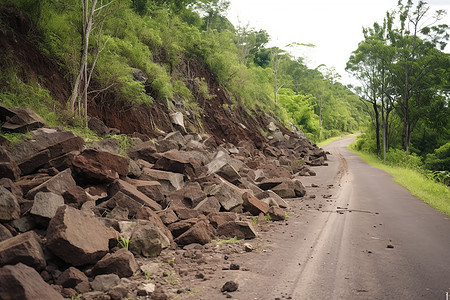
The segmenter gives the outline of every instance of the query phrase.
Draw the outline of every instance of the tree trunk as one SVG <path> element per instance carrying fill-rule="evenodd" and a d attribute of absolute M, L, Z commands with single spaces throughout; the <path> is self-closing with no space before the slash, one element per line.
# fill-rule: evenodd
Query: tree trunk
<path fill-rule="evenodd" d="M 381 154 L 380 139 L 380 130 L 379 113 L 378 108 L 376 103 L 374 101 L 373 106 L 373 107 L 375 114 L 375 123 L 376 139 L 377 155 L 379 158 Z"/>

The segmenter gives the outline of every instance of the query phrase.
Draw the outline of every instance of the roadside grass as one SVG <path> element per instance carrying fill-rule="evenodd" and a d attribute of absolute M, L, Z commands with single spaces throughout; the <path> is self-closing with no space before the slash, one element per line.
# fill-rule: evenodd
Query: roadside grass
<path fill-rule="evenodd" d="M 393 175 L 394 181 L 407 189 L 413 195 L 419 198 L 437 210 L 449 216 L 450 216 L 450 188 L 440 183 L 435 182 L 432 180 L 427 178 L 417 170 L 410 169 L 402 167 L 395 167 L 386 165 L 373 154 L 354 150 L 350 145 L 349 150 L 357 154 L 365 161 L 374 167 L 381 169 Z"/>

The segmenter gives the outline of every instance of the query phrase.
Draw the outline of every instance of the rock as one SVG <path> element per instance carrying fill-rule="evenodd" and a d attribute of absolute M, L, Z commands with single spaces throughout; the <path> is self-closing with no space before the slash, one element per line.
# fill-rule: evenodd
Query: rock
<path fill-rule="evenodd" d="M 218 236 L 222 236 L 226 238 L 231 238 L 236 237 L 240 239 L 252 239 L 256 237 L 256 233 L 253 227 L 248 222 L 238 221 L 231 221 L 220 225 L 217 228 L 217 234 Z"/>
<path fill-rule="evenodd" d="M 7 148 L 9 147 L 11 143 L 10 142 L 6 137 L 2 136 L 0 136 L 0 148 Z"/>
<path fill-rule="evenodd" d="M 5 110 L 9 110 L 8 115 L 10 116 L 6 118 L 6 122 L 2 125 L 1 129 L 6 132 L 25 133 L 32 130 L 45 126 L 45 121 L 38 115 L 34 113 L 31 109 L 27 108 L 24 109 L 20 108 L 7 108 L 2 106 L 0 113 Z M 1 118 L 4 119 L 3 115 Z"/>
<path fill-rule="evenodd" d="M 178 221 L 178 217 L 172 209 L 165 209 L 165 210 L 158 212 L 157 213 L 161 220 L 165 225 L 168 225 Z"/>
<path fill-rule="evenodd" d="M 84 145 L 84 140 L 73 133 L 69 131 L 61 131 L 54 129 L 42 128 L 31 132 L 31 138 L 27 139 L 20 143 L 13 146 L 10 153 L 13 153 L 12 157 L 21 170 L 22 175 L 30 174 L 48 163 L 49 161 L 73 151 L 81 151 Z"/>
<path fill-rule="evenodd" d="M 190 244 L 197 243 L 203 245 L 210 242 L 213 236 L 214 228 L 206 221 L 201 221 L 192 226 L 192 227 L 182 234 L 175 239 L 174 242 L 181 246 Z"/>
<path fill-rule="evenodd" d="M 59 300 L 65 299 L 42 279 L 40 275 L 32 268 L 21 263 L 14 265 L 8 265 L 0 268 L 0 299 L 5 300 L 16 300 L 18 299 L 25 300 L 46 299 Z"/>
<path fill-rule="evenodd" d="M 302 183 L 298 180 L 294 180 L 294 187 L 295 195 L 298 197 L 302 197 L 306 195 L 306 190 Z"/>
<path fill-rule="evenodd" d="M 0 186 L 2 186 L 12 193 L 14 195 L 15 195 L 18 200 L 18 201 L 23 197 L 23 193 L 21 189 L 9 178 L 4 177 L 0 179 Z"/>
<path fill-rule="evenodd" d="M 218 212 L 220 211 L 221 206 L 217 198 L 213 196 L 206 198 L 199 203 L 198 204 L 194 209 L 199 211 L 203 213 L 207 213 Z"/>
<path fill-rule="evenodd" d="M 85 149 L 80 155 L 76 156 L 72 162 L 75 174 L 76 174 L 79 181 L 92 183 L 90 182 L 110 183 L 120 178 L 118 176 L 125 177 L 128 173 L 128 159 L 108 152 L 93 150 L 95 149 Z"/>
<path fill-rule="evenodd" d="M 25 264 L 38 270 L 42 270 L 46 266 L 46 262 L 42 248 L 40 239 L 38 235 L 32 231 L 28 232 L 6 240 L 0 243 L 0 265 L 15 264 L 20 262 Z"/>
<path fill-rule="evenodd" d="M 109 195 L 113 196 L 120 191 L 121 192 L 131 198 L 136 202 L 141 205 L 149 207 L 153 210 L 157 211 L 162 209 L 161 205 L 159 205 L 155 200 L 151 199 L 139 191 L 137 188 L 126 181 L 119 179 L 112 184 L 109 188 Z"/>
<path fill-rule="evenodd" d="M 19 204 L 15 195 L 14 195 L 4 187 L 0 185 L 0 221 L 8 221 L 16 219 L 18 219 L 20 215 L 20 209 Z"/>
<path fill-rule="evenodd" d="M 74 288 L 80 284 L 83 283 L 89 283 L 89 279 L 88 278 L 84 273 L 77 269 L 73 267 L 69 267 L 59 276 L 55 283 L 65 288 Z"/>
<path fill-rule="evenodd" d="M 165 200 L 166 204 L 166 207 L 170 206 L 174 210 L 181 208 L 191 208 L 195 207 L 199 203 L 206 198 L 206 194 L 203 191 L 199 183 L 195 182 L 190 182 L 182 188 L 169 194 Z"/>
<path fill-rule="evenodd" d="M 115 274 L 106 274 L 102 275 L 97 275 L 91 283 L 92 290 L 105 292 L 115 287 L 119 284 L 120 280 L 119 276 Z"/>
<path fill-rule="evenodd" d="M 280 129 L 274 124 L 275 123 L 271 121 L 267 127 L 267 128 L 270 132 L 274 132 Z"/>
<path fill-rule="evenodd" d="M 13 237 L 11 233 L 6 227 L 1 224 L 0 225 L 0 243 L 8 239 Z"/>
<path fill-rule="evenodd" d="M 20 178 L 21 179 L 15 182 L 18 187 L 22 190 L 23 194 L 29 193 L 28 192 L 28 191 L 36 187 L 50 179 L 52 177 L 45 174 L 36 174 L 32 175 L 27 175 Z"/>
<path fill-rule="evenodd" d="M 243 200 L 241 195 L 238 191 L 238 189 L 224 182 L 214 187 L 209 193 L 209 195 L 216 197 L 221 205 L 226 211 L 230 211 L 242 205 L 243 204 Z"/>
<path fill-rule="evenodd" d="M 76 266 L 81 266 L 87 264 L 94 264 L 109 251 L 109 239 L 116 238 L 114 234 L 93 216 L 87 213 L 68 206 L 62 206 L 57 211 L 55 215 L 49 224 L 47 231 L 47 248 L 53 252 L 57 256 L 66 262 Z"/>
<path fill-rule="evenodd" d="M 39 217 L 40 219 L 44 219 L 48 221 L 55 215 L 58 208 L 64 205 L 64 198 L 60 195 L 56 194 L 52 192 L 38 192 L 35 196 L 34 202 L 30 213 L 34 215 Z"/>
<path fill-rule="evenodd" d="M 119 142 L 117 139 L 113 138 L 108 138 L 100 141 L 96 141 L 92 143 L 91 147 L 96 150 L 98 151 L 102 151 L 111 153 L 116 155 L 119 154 Z"/>
<path fill-rule="evenodd" d="M 111 300 L 123 300 L 121 299 L 127 298 L 128 293 L 128 289 L 126 287 L 118 286 L 117 286 L 108 291 L 108 294 L 111 298 Z"/>
<path fill-rule="evenodd" d="M 145 296 L 145 295 L 149 295 L 153 293 L 155 293 L 154 292 L 156 288 L 155 284 L 150 282 L 151 283 L 145 283 L 141 284 L 138 288 L 139 289 L 138 292 L 139 293 Z"/>
<path fill-rule="evenodd" d="M 15 229 L 19 232 L 23 233 L 31 230 L 36 228 L 37 225 L 34 219 L 31 215 L 27 215 L 25 216 L 20 218 L 12 221 L 9 224 Z"/>
<path fill-rule="evenodd" d="M 122 248 L 112 254 L 108 254 L 95 264 L 92 270 L 92 275 L 106 274 L 110 274 L 112 273 L 117 275 L 120 277 L 129 277 L 133 275 L 139 268 L 133 255 L 133 254 L 126 249 Z"/>
<path fill-rule="evenodd" d="M 222 286 L 221 291 L 222 292 L 233 292 L 237 290 L 239 285 L 238 284 L 237 282 L 233 281 L 228 281 Z"/>
<path fill-rule="evenodd" d="M 249 193 L 247 192 L 242 195 L 243 201 L 243 205 L 244 209 L 252 214 L 252 215 L 256 216 L 260 214 L 260 213 L 267 214 L 269 210 L 269 205 L 260 200 Z"/>
<path fill-rule="evenodd" d="M 150 181 L 138 180 L 127 178 L 126 181 L 136 187 L 138 191 L 139 191 L 148 197 L 159 203 L 163 201 L 164 200 L 164 196 L 162 190 L 161 184 L 157 181 Z"/>
<path fill-rule="evenodd" d="M 162 154 L 162 157 L 156 161 L 154 168 L 160 170 L 169 171 L 183 174 L 190 180 L 200 177 L 205 175 L 206 171 L 206 167 L 200 165 L 199 160 L 194 159 L 191 155 L 192 153 L 188 154 L 187 152 L 183 151 L 174 150 L 170 150 Z"/>
<path fill-rule="evenodd" d="M 174 131 L 174 132 L 167 134 L 163 139 L 158 141 L 157 145 L 156 145 L 158 152 L 162 153 L 165 152 L 172 150 L 178 150 L 184 146 L 186 142 L 184 138 L 180 132 L 178 131 Z"/>
<path fill-rule="evenodd" d="M 180 130 L 185 133 L 186 131 L 184 124 L 184 117 L 182 113 L 180 112 L 174 112 L 169 115 L 172 123 L 178 130 Z"/>
<path fill-rule="evenodd" d="M 154 180 L 159 182 L 161 185 L 161 189 L 163 194 L 167 195 L 174 191 L 181 189 L 185 185 L 184 178 L 183 174 L 169 172 L 147 168 L 143 168 L 142 175 L 138 178 L 141 180 L 145 180 L 150 181 Z"/>
<path fill-rule="evenodd" d="M 141 143 L 134 147 L 128 150 L 128 156 L 132 159 L 136 160 L 141 159 L 151 163 L 155 163 L 157 159 L 157 156 L 155 156 L 156 151 L 157 153 L 156 147 L 153 141 L 150 140 L 145 142 Z"/>
<path fill-rule="evenodd" d="M 127 175 L 132 178 L 137 178 L 142 174 L 142 170 L 138 164 L 137 163 L 137 162 L 131 159 L 129 161 L 129 170 Z"/>
<path fill-rule="evenodd" d="M 33 199 L 35 195 L 39 192 L 51 192 L 55 194 L 61 195 L 70 188 L 75 187 L 76 183 L 71 174 L 72 174 L 70 169 L 66 169 L 51 178 L 45 182 L 34 188 L 29 191 L 26 195 L 26 199 Z"/>
<path fill-rule="evenodd" d="M 8 178 L 12 180 L 17 180 L 19 177 L 21 172 L 17 164 L 9 154 L 4 148 L 0 147 L 0 175 L 1 173 L 3 178 Z"/>
<path fill-rule="evenodd" d="M 79 209 L 86 202 L 90 201 L 90 199 L 84 189 L 78 186 L 72 186 L 74 187 L 69 187 L 62 195 L 64 199 L 64 203 L 72 206 Z"/>
<path fill-rule="evenodd" d="M 230 222 L 233 222 L 237 220 L 237 215 L 236 213 L 226 212 L 219 212 L 217 213 L 212 213 L 208 215 L 208 218 L 210 222 L 216 229 L 223 224 Z"/>
<path fill-rule="evenodd" d="M 53 159 L 50 159 L 48 163 L 44 166 L 47 167 L 52 167 L 60 171 L 62 171 L 68 168 L 72 169 L 72 162 L 75 157 L 81 153 L 78 151 L 72 151 L 67 153 L 66 153 Z"/>
<path fill-rule="evenodd" d="M 286 215 L 282 208 L 277 207 L 273 206 L 269 208 L 268 213 L 272 220 L 275 221 L 281 221 L 286 219 Z"/>
<path fill-rule="evenodd" d="M 267 190 L 257 194 L 255 194 L 255 197 L 267 203 L 269 203 L 271 202 L 271 200 L 275 201 L 279 207 L 284 208 L 290 207 L 289 206 L 286 201 L 282 199 L 282 198 L 272 191 L 271 190 Z M 272 199 L 270 200 L 266 200 L 268 199 Z M 268 205 L 271 206 L 270 204 Z"/>
<path fill-rule="evenodd" d="M 91 117 L 88 122 L 88 128 L 96 133 L 100 136 L 104 136 L 105 135 L 109 132 L 109 128 L 103 123 L 103 121 L 96 117 Z"/>
<path fill-rule="evenodd" d="M 244 251 L 247 252 L 252 252 L 254 249 L 253 245 L 252 245 L 249 243 L 244 243 Z"/>
<path fill-rule="evenodd" d="M 153 257 L 159 255 L 163 248 L 166 248 L 170 246 L 170 240 L 157 226 L 150 222 L 142 221 L 138 221 L 132 232 L 130 240 L 130 251 L 137 255 L 141 255 L 145 257 Z"/>
<path fill-rule="evenodd" d="M 208 168 L 207 175 L 211 175 L 211 174 L 215 173 L 221 176 L 227 180 L 231 182 L 235 181 L 241 177 L 237 170 L 233 166 L 230 162 L 231 158 L 223 151 L 218 151 L 216 155 L 212 161 L 206 166 Z"/>

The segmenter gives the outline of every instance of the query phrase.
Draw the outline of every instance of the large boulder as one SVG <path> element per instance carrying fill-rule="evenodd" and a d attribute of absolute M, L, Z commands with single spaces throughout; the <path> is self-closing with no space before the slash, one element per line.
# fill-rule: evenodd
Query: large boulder
<path fill-rule="evenodd" d="M 46 164 L 50 161 L 73 151 L 81 151 L 84 146 L 84 140 L 73 133 L 69 131 L 62 131 L 54 129 L 42 128 L 32 132 L 31 137 L 12 147 L 10 152 L 13 159 L 19 166 L 22 175 L 30 174 Z"/>
<path fill-rule="evenodd" d="M 182 134 L 178 131 L 175 131 L 168 134 L 156 144 L 157 149 L 160 153 L 172 150 L 178 150 L 184 146 L 185 146 L 186 142 L 186 141 Z"/>
<path fill-rule="evenodd" d="M 49 224 L 47 231 L 47 248 L 64 261 L 75 266 L 80 266 L 88 264 L 94 264 L 109 251 L 109 240 L 117 237 L 114 233 L 93 216 L 84 211 L 78 210 L 69 206 L 62 206 L 57 211 L 55 215 Z"/>
<path fill-rule="evenodd" d="M 124 247 L 112 254 L 108 254 L 95 264 L 92 270 L 92 275 L 107 274 L 115 274 L 121 277 L 129 277 L 133 275 L 139 268 L 133 255 L 133 254 L 126 249 Z"/>
<path fill-rule="evenodd" d="M 217 228 L 217 235 L 223 237 L 227 238 L 231 238 L 236 237 L 240 239 L 252 239 L 256 237 L 256 233 L 252 225 L 247 222 L 241 221 L 232 221 L 221 224 Z"/>
<path fill-rule="evenodd" d="M 79 289 L 77 288 L 83 285 L 86 286 L 89 286 L 89 278 L 82 272 L 76 268 L 72 267 L 69 267 L 58 277 L 55 283 L 65 288 L 68 288 Z"/>
<path fill-rule="evenodd" d="M 115 180 L 114 184 L 110 185 L 109 190 L 109 195 L 114 195 L 119 191 L 128 196 L 138 203 L 142 206 L 146 206 L 156 211 L 163 209 L 158 203 L 141 192 L 134 186 L 126 181 L 120 179 L 116 181 Z"/>
<path fill-rule="evenodd" d="M 40 192 L 36 194 L 33 205 L 31 209 L 30 213 L 40 218 L 48 221 L 55 216 L 56 212 L 58 208 L 64 205 L 64 198 L 60 195 L 50 192 Z"/>
<path fill-rule="evenodd" d="M 0 147 L 0 175 L 1 173 L 3 178 L 8 178 L 13 180 L 17 180 L 19 177 L 21 172 L 17 164 L 10 155 L 4 148 Z"/>
<path fill-rule="evenodd" d="M 41 242 L 39 237 L 34 231 L 29 231 L 29 232 L 13 237 L 2 242 L 0 242 L 0 265 L 15 264 L 20 262 L 25 264 L 38 270 L 42 270 L 46 266 L 46 262 L 43 251 L 41 246 Z"/>
<path fill-rule="evenodd" d="M 175 239 L 174 242 L 181 246 L 190 244 L 195 243 L 201 244 L 203 245 L 210 242 L 214 234 L 214 228 L 205 220 L 201 220 L 203 221 L 198 222 L 190 228 Z"/>
<path fill-rule="evenodd" d="M 120 177 L 125 177 L 128 173 L 128 159 L 108 152 L 91 149 L 85 149 L 80 155 L 76 156 L 72 162 L 75 174 L 80 182 L 90 182 L 110 183 L 116 180 Z"/>
<path fill-rule="evenodd" d="M 153 141 L 151 140 L 150 140 L 145 142 L 141 143 L 134 147 L 128 150 L 128 156 L 133 159 L 136 160 L 141 159 L 151 163 L 155 163 L 157 159 L 157 155 L 154 154 L 157 152 L 156 147 Z"/>
<path fill-rule="evenodd" d="M 264 214 L 264 215 L 268 213 L 269 209 L 269 205 L 247 192 L 242 195 L 243 201 L 243 206 L 245 210 L 249 212 L 253 215 L 256 216 L 260 214 L 260 213 Z"/>
<path fill-rule="evenodd" d="M 15 300 L 19 299 L 24 300 L 49 299 L 56 300 L 62 300 L 64 299 L 59 293 L 43 280 L 41 276 L 32 268 L 20 263 L 6 266 L 0 268 L 0 299 L 5 300 Z"/>
<path fill-rule="evenodd" d="M 188 179 L 194 179 L 206 174 L 206 168 L 200 164 L 199 160 L 194 159 L 191 154 L 187 152 L 175 150 L 171 150 L 162 154 L 162 156 L 155 164 L 154 168 L 161 170 L 184 174 Z"/>
<path fill-rule="evenodd" d="M 208 170 L 207 175 L 215 173 L 221 176 L 227 180 L 232 182 L 240 178 L 239 169 L 236 169 L 231 162 L 232 160 L 228 155 L 228 154 L 223 151 L 218 151 L 216 155 L 212 161 L 208 164 L 206 166 Z"/>
<path fill-rule="evenodd" d="M 13 194 L 3 186 L 0 186 L 0 221 L 9 221 L 11 220 L 18 219 L 20 215 L 20 209 L 18 201 L 15 195 Z"/>
<path fill-rule="evenodd" d="M 163 249 L 170 246 L 170 241 L 168 237 L 155 225 L 152 222 L 139 220 L 133 229 L 130 239 L 129 247 L 131 252 L 137 255 L 141 255 L 145 257 L 151 257 L 158 256 Z"/>
<path fill-rule="evenodd" d="M 33 199 L 35 195 L 39 192 L 51 192 L 55 194 L 61 195 L 65 192 L 70 188 L 76 186 L 76 183 L 72 176 L 72 173 L 70 169 L 66 169 L 51 178 L 45 182 L 34 188 L 29 191 L 28 192 L 25 197 L 28 199 Z"/>
<path fill-rule="evenodd" d="M 184 175 L 182 174 L 164 171 L 147 168 L 143 168 L 143 172 L 139 178 L 141 180 L 153 181 L 158 181 L 161 185 L 161 189 L 164 194 L 167 195 L 174 191 L 181 189 L 185 184 L 184 179 Z"/>
<path fill-rule="evenodd" d="M 243 205 L 243 200 L 240 192 L 237 187 L 235 187 L 228 183 L 223 182 L 213 187 L 209 192 L 209 195 L 216 197 L 223 208 L 227 211 L 231 211 Z"/>
<path fill-rule="evenodd" d="M 28 131 L 36 129 L 44 126 L 45 122 L 41 117 L 28 108 L 23 109 L 21 108 L 8 108 L 2 105 L 1 104 L 0 114 L 0 118 L 4 123 L 1 128 L 4 132 L 26 133 Z"/>
<path fill-rule="evenodd" d="M 157 181 L 151 181 L 139 180 L 128 178 L 126 178 L 126 181 L 136 187 L 138 191 L 142 192 L 143 194 L 159 203 L 163 201 L 164 199 L 164 193 L 163 195 L 161 184 Z"/>
<path fill-rule="evenodd" d="M 180 190 L 172 192 L 166 199 L 166 207 L 169 206 L 174 210 L 176 210 L 179 208 L 194 208 L 199 203 L 206 198 L 206 194 L 203 191 L 199 183 L 195 182 L 190 182 Z"/>

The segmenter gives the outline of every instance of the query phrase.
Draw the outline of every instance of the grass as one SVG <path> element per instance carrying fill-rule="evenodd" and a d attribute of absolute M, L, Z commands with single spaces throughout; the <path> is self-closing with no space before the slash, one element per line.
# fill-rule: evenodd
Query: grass
<path fill-rule="evenodd" d="M 427 178 L 422 174 L 419 171 L 402 167 L 395 167 L 386 165 L 374 155 L 366 152 L 357 151 L 349 147 L 351 151 L 359 155 L 366 162 L 375 167 L 383 170 L 391 174 L 395 182 L 406 188 L 412 194 L 425 202 L 437 210 L 449 216 L 450 216 L 450 188 L 440 183 L 435 182 L 432 180 Z"/>

